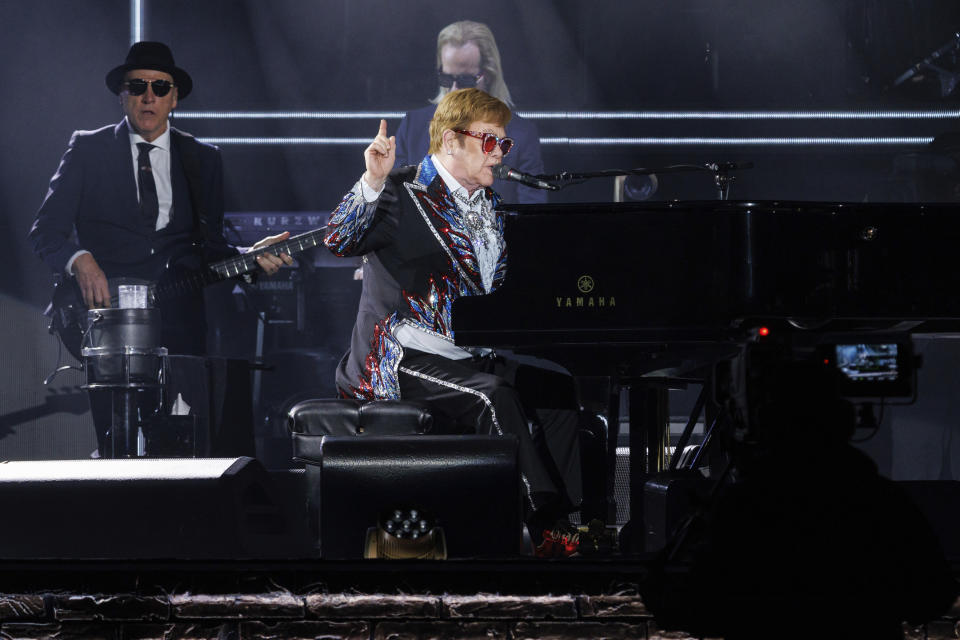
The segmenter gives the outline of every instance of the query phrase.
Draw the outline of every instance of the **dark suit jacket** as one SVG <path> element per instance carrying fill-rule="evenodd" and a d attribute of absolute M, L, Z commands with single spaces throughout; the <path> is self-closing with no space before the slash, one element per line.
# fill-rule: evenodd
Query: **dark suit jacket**
<path fill-rule="evenodd" d="M 429 146 L 429 125 L 437 106 L 432 104 L 425 107 L 408 112 L 401 122 L 396 133 L 397 156 L 396 165 L 418 165 L 427 153 Z M 532 174 L 543 174 L 543 164 L 540 148 L 539 135 L 535 124 L 514 114 L 506 129 L 506 135 L 514 139 L 515 143 L 514 149 L 504 158 L 504 163 L 521 171 Z M 496 180 L 492 188 L 500 195 L 504 203 L 531 204 L 547 202 L 546 191 L 530 188 L 511 181 Z"/>
<path fill-rule="evenodd" d="M 457 206 L 428 156 L 417 166 L 402 166 L 392 171 L 378 200 L 368 204 L 356 188 L 346 195 L 329 219 L 324 243 L 336 256 L 365 256 L 362 296 L 350 348 L 337 370 L 337 384 L 343 396 L 361 399 L 395 399 L 400 397 L 396 372 L 404 351 L 394 333 L 405 323 L 452 341 L 451 308 L 453 301 L 462 296 L 485 294 L 477 258 Z M 498 259 L 491 290 L 498 288 L 506 275 L 507 253 L 505 246 Z M 497 211 L 496 228 L 502 235 L 505 213 Z M 497 204 L 500 198 L 488 187 L 487 194 Z"/>
<path fill-rule="evenodd" d="M 222 161 L 217 148 L 197 141 L 188 134 L 171 129 L 171 176 L 173 199 L 170 224 L 159 232 L 154 229 L 155 221 L 145 220 L 140 212 L 127 125 L 125 121 L 93 131 L 75 131 L 29 233 L 35 251 L 56 274 L 62 274 L 70 257 L 80 249 L 89 250 L 108 277 L 126 277 L 156 280 L 162 276 L 168 259 L 190 249 L 194 241 L 204 239 L 204 254 L 198 258 L 207 260 L 235 253 L 222 236 L 223 213 Z M 180 352 L 191 353 L 201 350 L 205 326 L 202 310 L 202 299 L 194 298 L 163 309 L 165 334 L 168 324 L 182 324 L 193 334 L 190 345 L 170 344 L 165 345 Z M 205 232 L 198 223 L 200 217 L 206 221 Z"/>

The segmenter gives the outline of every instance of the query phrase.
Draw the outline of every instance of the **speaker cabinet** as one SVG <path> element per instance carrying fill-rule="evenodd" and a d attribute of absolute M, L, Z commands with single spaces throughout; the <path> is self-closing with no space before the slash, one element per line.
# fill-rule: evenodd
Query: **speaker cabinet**
<path fill-rule="evenodd" d="M 269 475 L 255 459 L 243 457 L 202 459 L 120 459 L 0 462 L 0 559 L 218 559 L 300 557 L 306 555 L 305 522 L 283 507 Z"/>
<path fill-rule="evenodd" d="M 323 436 L 318 460 L 306 460 L 311 511 L 319 517 L 320 553 L 324 559 L 363 558 L 368 528 L 376 526 L 380 515 L 395 509 L 414 509 L 431 514 L 436 525 L 442 528 L 449 558 L 514 556 L 519 553 L 522 540 L 519 475 L 517 468 L 517 443 L 515 438 L 467 435 L 419 436 Z"/>

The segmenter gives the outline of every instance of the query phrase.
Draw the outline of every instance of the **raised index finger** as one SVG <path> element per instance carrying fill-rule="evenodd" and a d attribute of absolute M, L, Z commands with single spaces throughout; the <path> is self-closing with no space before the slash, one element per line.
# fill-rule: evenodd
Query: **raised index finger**
<path fill-rule="evenodd" d="M 380 124 L 378 135 L 379 136 L 384 136 L 385 138 L 387 131 L 387 123 L 385 119 L 381 119 Z"/>

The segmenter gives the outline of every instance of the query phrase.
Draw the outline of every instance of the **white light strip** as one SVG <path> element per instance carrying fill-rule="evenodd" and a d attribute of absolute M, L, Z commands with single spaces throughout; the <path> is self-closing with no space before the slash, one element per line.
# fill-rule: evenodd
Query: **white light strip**
<path fill-rule="evenodd" d="M 911 146 L 928 144 L 933 141 L 933 137 L 806 137 L 780 138 L 712 138 L 698 137 L 680 138 L 540 138 L 542 145 L 615 146 L 898 146 Z M 199 139 L 207 143 L 219 145 L 367 145 L 371 140 L 367 137 L 323 137 L 319 138 L 297 137 L 228 137 L 216 138 L 210 137 Z"/>
<path fill-rule="evenodd" d="M 596 111 L 574 112 L 518 112 L 522 117 L 532 119 L 555 119 L 580 120 L 603 119 L 638 120 L 847 120 L 852 119 L 867 120 L 890 119 L 947 119 L 960 117 L 960 110 L 892 111 L 872 111 Z"/>
<path fill-rule="evenodd" d="M 518 115 L 528 119 L 593 120 L 892 120 L 936 120 L 960 118 L 960 110 L 949 110 L 881 111 L 872 110 L 868 111 L 645 111 L 517 111 Z M 261 119 L 272 120 L 295 119 L 309 120 L 338 119 L 398 119 L 406 114 L 402 111 L 252 111 L 248 112 L 222 111 L 206 111 L 202 112 L 180 111 L 174 113 L 174 117 L 180 119 Z"/>
<path fill-rule="evenodd" d="M 131 0 L 131 45 L 142 40 L 142 0 Z"/>
<path fill-rule="evenodd" d="M 198 138 L 202 142 L 218 145 L 366 145 L 370 144 L 372 138 L 367 137 L 361 138 L 333 137 L 312 138 L 302 137 L 233 137 L 211 138 Z"/>
<path fill-rule="evenodd" d="M 737 138 L 691 137 L 589 138 L 561 138 L 541 138 L 540 143 L 546 145 L 622 146 L 672 146 L 676 145 L 689 146 L 871 146 L 894 145 L 915 145 L 926 144 L 932 141 L 934 137 L 753 137 Z"/>
<path fill-rule="evenodd" d="M 286 119 L 303 120 L 318 120 L 331 119 L 336 120 L 359 119 L 396 119 L 404 117 L 405 112 L 399 111 L 392 112 L 346 111 L 312 112 L 302 111 L 278 112 L 173 112 L 173 117 L 180 119 L 221 119 L 225 120 L 256 119 L 282 120 Z"/>

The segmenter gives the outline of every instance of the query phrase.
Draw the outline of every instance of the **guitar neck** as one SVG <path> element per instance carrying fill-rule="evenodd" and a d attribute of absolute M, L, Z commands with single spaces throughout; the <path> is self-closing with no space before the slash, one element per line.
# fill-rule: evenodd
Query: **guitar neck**
<path fill-rule="evenodd" d="M 290 255 L 294 255 L 307 249 L 316 247 L 321 243 L 326 229 L 317 229 L 289 238 L 284 241 L 253 251 L 237 255 L 219 262 L 209 265 L 207 271 L 216 275 L 216 279 L 211 281 L 211 283 L 252 272 L 258 268 L 256 258 L 267 253 L 277 256 L 283 253 Z"/>
<path fill-rule="evenodd" d="M 221 261 L 207 265 L 204 269 L 184 278 L 169 283 L 157 284 L 151 293 L 158 300 L 198 290 L 206 286 L 255 271 L 259 266 L 256 261 L 258 256 L 268 253 L 278 257 L 282 253 L 293 255 L 317 246 L 322 242 L 325 227 L 298 235 L 260 249 L 237 255 Z"/>

